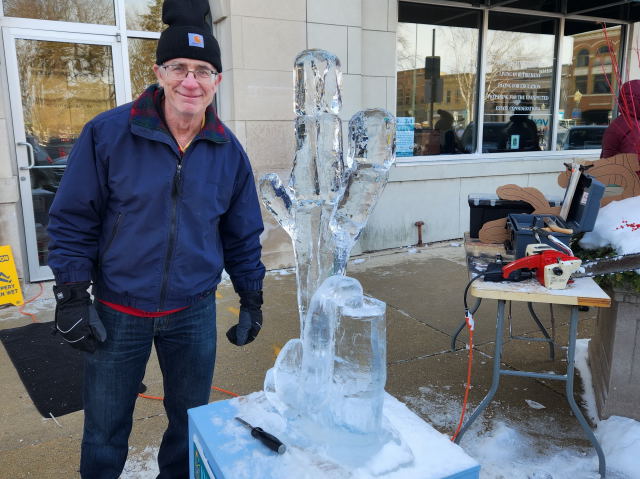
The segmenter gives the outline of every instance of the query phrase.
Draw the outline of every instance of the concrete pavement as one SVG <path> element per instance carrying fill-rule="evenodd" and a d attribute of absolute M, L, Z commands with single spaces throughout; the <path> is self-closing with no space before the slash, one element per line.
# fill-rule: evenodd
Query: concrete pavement
<path fill-rule="evenodd" d="M 387 391 L 405 402 L 418 414 L 442 432 L 451 435 L 457 423 L 467 370 L 466 332 L 461 335 L 455 351 L 450 351 L 451 334 L 463 318 L 462 293 L 467 280 L 463 248 L 446 243 L 420 248 L 401 249 L 362 255 L 352 259 L 347 273 L 360 281 L 366 293 L 387 303 Z M 33 405 L 4 349 L 0 349 L 0 478 L 77 478 L 83 415 L 80 411 L 54 419 L 42 418 Z M 218 350 L 214 385 L 241 395 L 261 390 L 265 373 L 273 364 L 278 351 L 288 339 L 299 336 L 296 300 L 295 276 L 291 269 L 268 273 L 264 289 L 264 325 L 262 333 L 254 343 L 242 348 L 230 345 L 223 334 L 237 319 L 238 300 L 228 280 L 218 288 Z M 571 445 L 583 448 L 588 455 L 593 453 L 565 401 L 562 384 L 523 378 L 504 378 L 493 403 L 474 427 L 478 430 L 492 426 L 488 420 L 496 415 L 527 425 L 543 426 L 538 447 Z M 491 384 L 491 358 L 495 328 L 495 301 L 485 301 L 476 316 L 475 355 L 470 403 L 477 406 Z M 133 430 L 130 441 L 130 456 L 143 461 L 152 456 L 166 425 L 162 402 L 139 398 L 136 406 Z M 541 343 L 517 341 L 506 339 L 504 361 L 507 368 L 563 372 L 565 349 L 558 348 L 555 362 L 548 359 L 548 345 Z M 512 334 L 534 337 L 541 336 L 522 304 L 514 304 Z M 144 381 L 149 395 L 162 396 L 162 381 L 156 357 L 152 355 Z M 24 309 L 35 313 L 38 321 L 52 321 L 53 301 L 46 283 L 46 295 Z M 19 314 L 15 307 L 0 309 L 0 330 L 27 324 L 32 320 Z M 578 337 L 589 337 L 594 328 L 595 309 L 581 315 Z M 558 337 L 561 344 L 567 337 L 568 308 L 558 307 L 555 312 L 558 323 Z M 550 322 L 548 308 L 540 308 L 539 315 L 547 327 Z M 210 399 L 216 401 L 230 398 L 226 394 L 213 390 Z M 38 285 L 30 285 L 25 295 L 29 297 L 38 291 Z M 546 409 L 531 408 L 527 401 L 543 404 Z"/>

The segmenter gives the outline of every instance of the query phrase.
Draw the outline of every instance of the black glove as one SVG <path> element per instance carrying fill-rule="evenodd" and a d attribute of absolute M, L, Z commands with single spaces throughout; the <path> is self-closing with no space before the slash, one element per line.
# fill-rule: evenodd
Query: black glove
<path fill-rule="evenodd" d="M 64 340 L 77 349 L 93 353 L 96 348 L 97 342 L 105 342 L 107 334 L 104 326 L 100 320 L 87 290 L 90 285 L 90 282 L 83 282 L 52 286 L 57 304 L 55 312 L 55 332 L 60 332 Z"/>
<path fill-rule="evenodd" d="M 238 292 L 240 299 L 240 306 L 239 323 L 231 327 L 226 334 L 230 342 L 238 346 L 242 346 L 251 342 L 257 337 L 262 325 L 262 318 L 261 305 L 263 304 L 262 291 L 248 291 Z"/>

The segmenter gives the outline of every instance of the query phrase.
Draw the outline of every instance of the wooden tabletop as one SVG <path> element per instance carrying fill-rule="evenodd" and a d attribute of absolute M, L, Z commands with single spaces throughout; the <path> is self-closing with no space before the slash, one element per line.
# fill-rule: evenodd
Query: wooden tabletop
<path fill-rule="evenodd" d="M 535 278 L 520 282 L 485 282 L 482 278 L 474 281 L 470 288 L 470 294 L 478 298 L 558 304 L 600 307 L 610 307 L 611 299 L 595 282 L 592 278 L 578 278 L 569 283 L 565 289 L 557 290 L 546 289 Z M 513 260 L 506 252 L 502 244 L 489 244 L 481 243 L 476 239 L 469 238 L 467 233 L 465 237 L 465 248 L 467 255 L 468 265 L 491 261 L 495 261 L 495 255 L 500 254 L 506 262 Z M 476 272 L 472 271 L 470 266 L 470 277 L 475 276 Z"/>

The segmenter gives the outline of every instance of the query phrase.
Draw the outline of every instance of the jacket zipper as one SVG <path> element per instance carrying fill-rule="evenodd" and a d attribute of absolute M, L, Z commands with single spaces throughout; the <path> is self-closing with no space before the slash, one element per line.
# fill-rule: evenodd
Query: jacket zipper
<path fill-rule="evenodd" d="M 176 223 L 177 215 L 177 204 L 181 191 L 181 171 L 183 158 L 179 156 L 176 171 L 173 178 L 171 194 L 172 200 L 172 204 L 170 230 L 167 251 L 165 258 L 162 281 L 161 286 L 160 301 L 157 311 L 164 311 L 164 304 L 166 300 L 168 285 L 169 271 L 175 245 L 177 232 L 177 227 Z"/>
<path fill-rule="evenodd" d="M 115 224 L 114 225 L 112 229 L 112 233 L 110 238 L 103 252 L 100 257 L 100 264 L 102 264 L 105 256 L 108 251 L 112 245 L 117 234 L 122 215 L 122 213 L 118 213 Z"/>

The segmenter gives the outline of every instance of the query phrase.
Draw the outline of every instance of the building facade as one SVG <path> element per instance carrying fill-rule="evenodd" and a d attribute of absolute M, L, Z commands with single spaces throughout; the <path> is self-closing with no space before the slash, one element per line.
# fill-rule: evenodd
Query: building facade
<path fill-rule="evenodd" d="M 286 179 L 294 156 L 292 63 L 297 53 L 308 48 L 321 48 L 336 53 L 343 65 L 343 126 L 357 110 L 381 106 L 414 125 L 401 139 L 411 147 L 400 151 L 388 185 L 357 246 L 359 252 L 411 245 L 417 242 L 415 221 L 424 221 L 426 242 L 458 238 L 468 229 L 469 214 L 466 197 L 469 193 L 494 192 L 496 187 L 508 183 L 537 187 L 552 197 L 562 193 L 555 179 L 567 160 L 600 156 L 596 137 L 576 142 L 579 134 L 601 132 L 616 114 L 615 93 L 618 81 L 640 76 L 637 58 L 638 5 L 630 2 L 598 10 L 598 2 L 563 2 L 551 0 L 496 2 L 357 0 L 210 0 L 214 30 L 222 49 L 223 79 L 216 101 L 219 114 L 246 147 L 257 177 L 272 171 Z M 11 244 L 21 277 L 30 282 L 51 279 L 47 264 L 47 211 L 64 170 L 67 156 L 84 123 L 99 112 L 132 100 L 154 79 L 151 68 L 160 31 L 161 0 L 1 0 L 2 47 L 0 61 L 0 244 Z M 293 263 L 289 238 L 265 213 L 264 258 L 269 268 L 283 267 Z M 525 148 L 525 136 L 511 133 L 507 125 L 522 115 L 534 124 L 534 148 Z"/>

